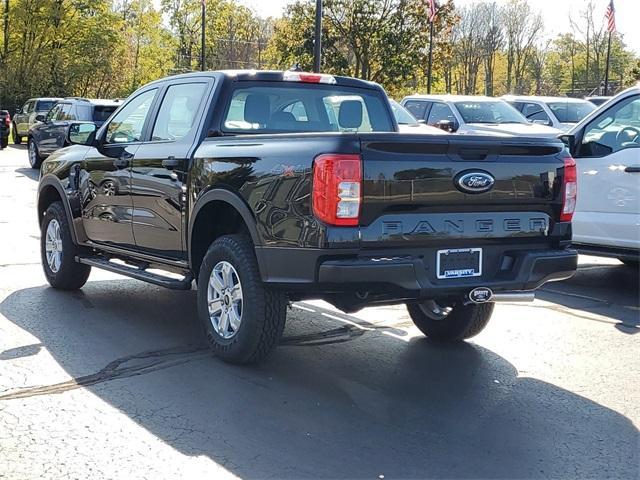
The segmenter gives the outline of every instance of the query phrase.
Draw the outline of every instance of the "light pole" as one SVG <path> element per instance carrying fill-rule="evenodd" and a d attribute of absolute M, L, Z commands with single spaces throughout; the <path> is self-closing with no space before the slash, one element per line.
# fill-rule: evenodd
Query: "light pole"
<path fill-rule="evenodd" d="M 206 0 L 202 0 L 201 3 L 201 41 L 200 64 L 200 70 L 203 71 L 205 70 L 205 33 L 206 11 Z"/>
<path fill-rule="evenodd" d="M 314 51 L 314 72 L 320 72 L 321 66 L 322 30 L 322 18 L 323 4 L 322 0 L 316 0 L 315 32 Z"/>

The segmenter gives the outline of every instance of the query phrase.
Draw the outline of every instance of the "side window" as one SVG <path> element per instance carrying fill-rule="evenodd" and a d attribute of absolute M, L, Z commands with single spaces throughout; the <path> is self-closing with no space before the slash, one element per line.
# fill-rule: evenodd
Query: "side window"
<path fill-rule="evenodd" d="M 428 103 L 429 102 L 421 101 L 414 101 L 410 100 L 405 103 L 404 107 L 412 113 L 416 119 L 424 119 Z"/>
<path fill-rule="evenodd" d="M 585 129 L 583 139 L 579 151 L 579 157 L 603 157 L 621 150 L 632 148 L 640 148 L 640 96 L 634 96 L 620 102 L 609 108 L 590 123 Z M 640 149 L 638 155 L 640 156 Z"/>
<path fill-rule="evenodd" d="M 23 113 L 29 114 L 33 112 L 34 101 L 28 101 L 23 107 L 22 112 L 23 110 Z"/>
<path fill-rule="evenodd" d="M 55 118 L 55 120 L 62 121 L 72 120 L 72 115 L 73 105 L 68 103 L 64 103 L 66 104 L 61 104 L 61 109 Z"/>
<path fill-rule="evenodd" d="M 290 113 L 296 121 L 301 122 L 305 122 L 309 121 L 305 106 L 300 100 L 289 105 L 283 109 L 283 112 Z"/>
<path fill-rule="evenodd" d="M 450 107 L 445 104 L 436 102 L 432 106 L 427 122 L 428 125 L 435 126 L 439 121 L 444 120 L 453 121 L 454 125 L 457 124 L 455 117 Z"/>
<path fill-rule="evenodd" d="M 536 121 L 550 125 L 552 123 L 549 117 L 544 110 L 542 106 L 532 103 L 524 103 L 522 110 L 523 115 L 531 122 Z"/>
<path fill-rule="evenodd" d="M 140 142 L 144 125 L 154 98 L 157 92 L 157 88 L 142 93 L 127 103 L 111 121 L 107 128 L 106 139 L 106 143 L 123 143 Z"/>
<path fill-rule="evenodd" d="M 153 130 L 152 137 L 152 141 L 171 140 L 176 140 L 184 137 L 191 131 L 195 123 L 196 115 L 198 109 L 201 104 L 206 88 L 207 83 L 190 83 L 186 84 L 171 85 L 167 90 L 161 105 Z"/>
<path fill-rule="evenodd" d="M 50 110 L 48 112 L 46 116 L 46 120 L 48 121 L 52 121 L 56 119 L 62 110 L 62 104 L 58 104 L 55 106 Z"/>
<path fill-rule="evenodd" d="M 523 111 L 524 103 L 520 102 L 506 102 L 508 103 L 520 112 L 522 112 Z"/>

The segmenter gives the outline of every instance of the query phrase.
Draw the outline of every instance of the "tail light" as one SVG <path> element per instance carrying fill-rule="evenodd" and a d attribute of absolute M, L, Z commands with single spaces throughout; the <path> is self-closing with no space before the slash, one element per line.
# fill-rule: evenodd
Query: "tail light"
<path fill-rule="evenodd" d="M 11 119 L 10 114 L 7 113 L 6 117 L 5 118 L 5 122 L 7 127 L 10 127 L 11 123 Z"/>
<path fill-rule="evenodd" d="M 351 154 L 324 154 L 315 158 L 313 169 L 312 203 L 314 215 L 321 221 L 330 225 L 343 226 L 357 226 L 359 221 L 361 201 L 362 168 L 360 155 Z"/>
<path fill-rule="evenodd" d="M 560 218 L 560 222 L 570 222 L 574 213 L 577 199 L 577 180 L 576 161 L 571 157 L 565 157 L 564 162 L 563 189 L 563 203 Z"/>

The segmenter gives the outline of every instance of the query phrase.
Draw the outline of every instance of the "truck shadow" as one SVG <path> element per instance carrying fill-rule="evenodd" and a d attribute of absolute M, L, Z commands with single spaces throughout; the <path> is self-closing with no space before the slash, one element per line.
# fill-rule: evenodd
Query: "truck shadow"
<path fill-rule="evenodd" d="M 624 333 L 631 334 L 640 333 L 640 290 L 639 275 L 637 269 L 623 264 L 581 264 L 573 277 L 567 281 L 549 283 L 537 292 L 536 297 L 571 309 L 604 316 L 617 321 L 615 328 Z M 588 320 L 590 316 L 583 317 Z"/>
<path fill-rule="evenodd" d="M 212 357 L 202 343 L 195 319 L 195 292 L 171 292 L 129 280 L 89 282 L 81 292 L 64 293 L 43 286 L 15 291 L 0 304 L 0 314 L 33 335 L 75 381 L 43 386 L 20 385 L 0 395 L 2 404 L 37 395 L 62 394 L 82 386 L 185 455 L 206 456 L 241 478 L 318 478 L 436 477 L 459 478 L 634 477 L 638 464 L 638 431 L 627 418 L 599 404 L 551 384 L 532 378 L 520 377 L 512 364 L 492 351 L 472 343 L 442 346 L 421 338 L 408 340 L 400 328 L 380 329 L 359 319 L 357 332 L 322 311 L 291 310 L 283 343 L 266 364 L 254 368 L 231 367 Z M 0 354 L 0 364 L 20 360 L 21 355 L 37 355 L 41 344 Z"/>

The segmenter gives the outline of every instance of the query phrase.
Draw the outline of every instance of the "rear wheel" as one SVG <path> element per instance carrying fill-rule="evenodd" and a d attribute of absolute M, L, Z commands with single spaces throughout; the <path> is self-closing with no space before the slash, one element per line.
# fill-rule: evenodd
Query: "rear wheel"
<path fill-rule="evenodd" d="M 74 261 L 78 250 L 72 238 L 65 210 L 62 204 L 59 200 L 51 204 L 46 211 L 41 226 L 41 255 L 43 268 L 47 281 L 52 287 L 63 290 L 75 290 L 80 288 L 86 283 L 92 267 Z"/>
<path fill-rule="evenodd" d="M 43 160 L 43 159 L 40 155 L 37 145 L 33 138 L 28 138 L 28 155 L 29 161 L 31 168 L 35 169 L 39 169 Z"/>
<path fill-rule="evenodd" d="M 260 276 L 253 246 L 249 238 L 244 235 L 228 235 L 219 238 L 209 247 L 201 266 L 198 279 L 198 312 L 200 321 L 210 347 L 217 356 L 230 363 L 241 364 L 259 363 L 275 348 L 283 332 L 286 318 L 286 297 L 282 292 L 271 289 L 264 285 Z"/>
<path fill-rule="evenodd" d="M 5 149 L 3 148 L 7 148 L 9 139 L 8 134 L 7 136 L 3 136 L 0 140 L 0 148 Z"/>
<path fill-rule="evenodd" d="M 461 341 L 479 334 L 487 325 L 493 312 L 494 304 L 492 303 L 466 305 L 458 304 L 451 306 L 442 305 L 430 299 L 426 302 L 407 304 L 408 311 L 415 325 L 428 337 L 434 340 L 450 342 Z"/>
<path fill-rule="evenodd" d="M 18 136 L 18 132 L 15 122 L 13 125 L 13 138 L 14 144 L 19 145 L 22 143 L 22 138 L 19 134 Z"/>

